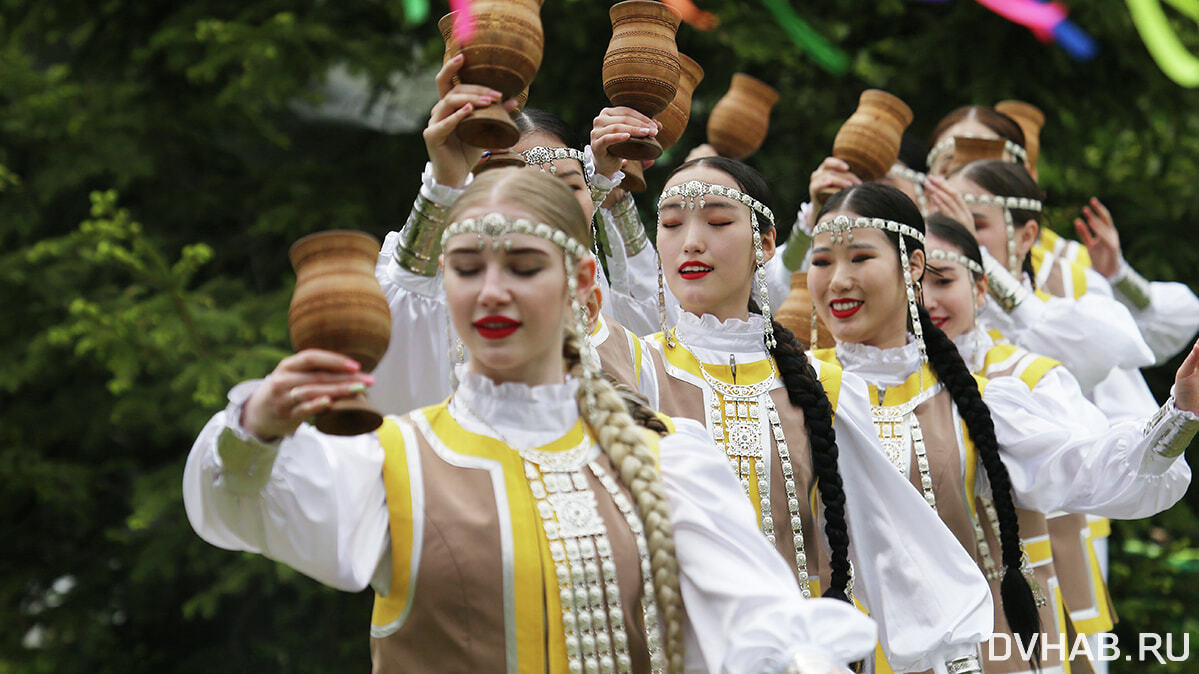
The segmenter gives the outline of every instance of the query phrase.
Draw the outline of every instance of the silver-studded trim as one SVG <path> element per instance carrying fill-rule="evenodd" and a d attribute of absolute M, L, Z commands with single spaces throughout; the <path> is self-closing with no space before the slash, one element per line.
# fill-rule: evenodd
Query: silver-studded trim
<path fill-rule="evenodd" d="M 914 239 L 923 244 L 925 239 L 924 233 L 906 224 L 894 221 L 877 218 L 850 218 L 844 215 L 840 215 L 820 223 L 813 229 L 812 238 L 823 233 L 830 233 L 833 238 L 833 243 L 853 242 L 853 229 L 875 229 L 897 233 Z"/>
<path fill-rule="evenodd" d="M 492 237 L 492 249 L 498 249 L 503 242 L 501 237 L 510 233 L 517 233 L 535 236 L 549 241 L 561 247 L 576 260 L 581 259 L 591 251 L 561 230 L 542 223 L 536 223 L 523 219 L 512 219 L 500 213 L 489 213 L 479 217 L 456 222 L 447 227 L 441 237 L 442 246 L 454 236 L 473 232 L 479 236 L 479 248 L 482 249 L 485 243 L 482 237 Z"/>
<path fill-rule="evenodd" d="M 644 226 L 641 221 L 632 194 L 627 194 L 618 202 L 612 212 L 613 219 L 622 238 L 626 254 L 631 257 L 638 254 L 649 245 L 647 234 Z"/>
<path fill-rule="evenodd" d="M 664 191 L 660 197 L 657 205 L 659 212 L 665 201 L 676 196 L 683 196 L 683 208 L 704 207 L 706 195 L 714 195 L 740 202 L 767 219 L 773 228 L 775 222 L 774 215 L 770 209 L 754 198 L 736 189 L 726 186 L 707 183 L 696 180 L 692 180 L 680 185 L 676 185 Z"/>
<path fill-rule="evenodd" d="M 397 263 L 410 272 L 424 276 L 434 276 L 438 268 L 438 260 L 441 250 L 441 230 L 444 225 L 449 207 L 438 204 L 418 193 L 409 217 L 400 233 L 400 237 L 393 256 Z"/>
<path fill-rule="evenodd" d="M 974 654 L 961 657 L 946 662 L 946 667 L 948 674 L 980 674 L 982 670 L 978 656 Z"/>
<path fill-rule="evenodd" d="M 1176 411 L 1175 400 L 1172 395 L 1149 421 L 1144 430 L 1145 436 L 1151 438 L 1148 450 L 1166 458 L 1175 458 L 1183 453 L 1199 429 L 1199 421 L 1192 420 Z"/>
<path fill-rule="evenodd" d="M 916 408 L 939 393 L 943 388 L 943 384 L 937 383 L 906 402 L 894 406 L 871 405 L 871 414 L 877 434 L 889 460 L 905 478 L 910 469 L 910 462 L 908 452 L 909 441 L 915 456 L 923 493 L 928 504 L 935 509 L 936 503 L 931 474 L 921 427 L 915 413 Z M 884 434 L 884 426 L 889 430 Z"/>
<path fill-rule="evenodd" d="M 659 674 L 666 671 L 665 655 L 661 646 L 663 634 L 659 616 L 659 610 L 653 585 L 651 564 L 643 524 L 632 504 L 619 487 L 615 479 L 599 463 L 593 462 L 587 466 L 609 493 L 617 507 L 625 518 L 635 537 L 640 563 L 642 586 L 640 605 L 653 674 Z"/>
<path fill-rule="evenodd" d="M 998 303 L 1005 312 L 1010 313 L 1026 300 L 1030 294 L 1017 277 L 1008 269 L 991 255 L 984 254 L 983 259 L 985 272 L 988 279 L 988 292 Z"/>
<path fill-rule="evenodd" d="M 573 159 L 585 164 L 585 156 L 583 151 L 573 148 L 553 148 L 542 146 L 536 146 L 520 153 L 527 165 L 536 165 L 544 172 L 556 174 L 556 167 L 553 162 L 562 159 Z"/>
<path fill-rule="evenodd" d="M 1122 300 L 1124 304 L 1130 305 L 1138 310 L 1143 310 L 1149 307 L 1151 303 L 1151 287 L 1149 282 L 1126 263 L 1123 263 L 1120 277 L 1112 283 L 1112 287 L 1117 291 L 1117 297 Z"/>
<path fill-rule="evenodd" d="M 957 252 L 943 249 L 930 249 L 927 256 L 931 260 L 942 260 L 954 262 L 966 268 L 975 275 L 982 275 L 984 272 L 983 267 L 973 260 Z"/>

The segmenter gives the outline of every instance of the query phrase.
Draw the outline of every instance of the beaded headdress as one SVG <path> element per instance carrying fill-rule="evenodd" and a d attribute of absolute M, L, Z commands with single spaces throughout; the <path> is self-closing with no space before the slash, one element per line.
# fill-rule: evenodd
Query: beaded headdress
<path fill-rule="evenodd" d="M 755 279 L 760 295 L 760 307 L 764 320 L 764 341 L 767 348 L 771 349 L 776 346 L 765 271 L 765 262 L 758 216 L 764 217 L 771 227 L 775 226 L 774 216 L 771 210 L 755 198 L 734 188 L 693 180 L 669 188 L 663 192 L 657 204 L 659 214 L 665 201 L 676 196 L 683 196 L 683 209 L 705 208 L 705 196 L 718 196 L 742 203 L 750 208 L 755 265 Z M 659 254 L 658 265 L 658 286 L 659 319 L 668 343 L 672 343 L 672 338 L 666 328 L 666 311 L 663 274 Z"/>
<path fill-rule="evenodd" d="M 926 252 L 929 260 L 944 260 L 957 263 L 971 271 L 974 275 L 979 276 L 985 274 L 982 266 L 970 258 L 955 251 L 943 249 L 930 249 Z"/>
<path fill-rule="evenodd" d="M 922 214 L 928 214 L 927 201 L 924 188 L 928 178 L 927 174 L 910 168 L 899 163 L 895 163 L 888 171 L 889 174 L 909 181 L 913 183 L 917 199 L 917 204 Z"/>
<path fill-rule="evenodd" d="M 1015 234 L 1015 224 L 1011 213 L 1012 209 L 1041 212 L 1043 207 L 1039 200 L 1023 197 L 1001 196 L 989 194 L 963 193 L 961 195 L 966 204 L 973 204 L 999 206 L 1003 210 L 1008 251 L 1008 269 L 1019 278 L 1021 273 L 1019 254 Z"/>
<path fill-rule="evenodd" d="M 913 328 L 923 363 L 927 361 L 927 352 L 923 336 L 923 330 L 919 317 L 915 291 L 915 285 L 909 267 L 909 259 L 905 237 L 910 237 L 923 245 L 925 240 L 923 232 L 909 225 L 895 221 L 868 217 L 851 218 L 845 215 L 839 215 L 831 219 L 821 222 L 813 229 L 813 238 L 823 233 L 830 233 L 834 245 L 841 243 L 853 244 L 853 229 L 875 229 L 899 234 L 898 243 L 901 267 L 905 284 L 906 296 Z"/>
<path fill-rule="evenodd" d="M 534 236 L 549 241 L 563 249 L 568 290 L 574 322 L 573 328 L 582 342 L 581 355 L 585 373 L 589 375 L 599 372 L 598 364 L 592 363 L 587 315 L 583 306 L 578 299 L 578 282 L 574 270 L 577 263 L 590 253 L 589 249 L 564 231 L 542 223 L 535 223 L 526 219 L 509 217 L 500 213 L 492 212 L 479 217 L 463 220 L 450 224 L 443 233 L 441 240 L 443 248 L 450 238 L 463 234 L 477 234 L 477 250 L 484 250 L 489 238 L 493 250 L 511 250 L 512 241 L 505 235 L 514 233 Z"/>
<path fill-rule="evenodd" d="M 556 167 L 553 162 L 560 159 L 574 159 L 582 163 L 586 162 L 583 151 L 573 148 L 567 148 L 536 146 L 520 153 L 520 155 L 529 166 L 537 166 L 544 172 L 556 174 Z"/>

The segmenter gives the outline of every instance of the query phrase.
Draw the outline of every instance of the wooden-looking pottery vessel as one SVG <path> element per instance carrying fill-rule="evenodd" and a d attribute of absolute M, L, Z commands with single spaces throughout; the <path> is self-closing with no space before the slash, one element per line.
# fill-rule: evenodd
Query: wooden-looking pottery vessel
<path fill-rule="evenodd" d="M 391 328 L 390 310 L 374 272 L 381 243 L 372 236 L 358 231 L 332 230 L 309 235 L 293 243 L 289 256 L 298 278 L 288 313 L 289 334 L 295 351 L 317 348 L 339 353 L 357 361 L 365 372 L 372 372 L 388 348 Z M 323 432 L 335 435 L 357 435 L 375 430 L 382 422 L 382 416 L 367 400 L 364 393 L 355 397 L 335 400 L 328 410 L 316 416 L 315 425 Z"/>
<path fill-rule="evenodd" d="M 737 159 L 744 159 L 757 151 L 765 140 L 769 127 L 769 114 L 779 96 L 777 90 L 763 82 L 743 73 L 735 73 L 732 77 L 729 89 L 713 108 L 709 117 L 707 127 L 707 140 L 721 156 Z"/>
<path fill-rule="evenodd" d="M 681 73 L 675 96 L 667 107 L 654 118 L 663 125 L 655 138 L 664 151 L 676 144 L 684 131 L 689 120 L 692 97 L 695 89 L 705 76 L 702 67 L 691 58 L 679 52 Z M 643 192 L 646 188 L 643 169 L 639 163 L 630 160 L 623 169 L 625 177 L 619 186 L 627 191 L 635 193 Z"/>
<path fill-rule="evenodd" d="M 863 181 L 876 180 L 886 175 L 898 158 L 902 134 L 913 119 L 913 113 L 901 99 L 883 90 L 867 89 L 860 95 L 858 107 L 842 126 L 834 139 L 832 155 L 848 163 L 852 172 Z"/>
<path fill-rule="evenodd" d="M 458 75 L 462 82 L 486 86 L 501 92 L 505 100 L 516 96 L 528 87 L 539 69 L 544 49 L 544 38 L 539 13 L 541 2 L 537 0 L 473 0 L 475 32 L 469 43 L 459 48 L 465 55 L 465 61 Z M 475 110 L 459 124 L 455 134 L 464 142 L 475 147 L 494 149 L 508 148 L 516 143 L 520 135 L 508 112 L 500 105 L 494 104 Z"/>
<path fill-rule="evenodd" d="M 807 285 L 807 272 L 796 272 L 791 275 L 791 290 L 775 315 L 780 324 L 792 331 L 800 342 L 807 345 L 809 349 L 828 348 L 835 346 L 835 340 L 826 326 L 814 316 L 812 298 Z M 815 345 L 810 344 L 811 338 L 811 328 L 814 319 L 817 323 L 817 340 Z"/>
<path fill-rule="evenodd" d="M 1005 158 L 1006 148 L 1005 139 L 954 136 L 954 153 L 946 170 L 947 175 L 968 164 L 977 161 L 994 159 L 999 160 Z"/>
<path fill-rule="evenodd" d="M 676 95 L 681 71 L 675 37 L 680 21 L 679 15 L 665 3 L 649 0 L 627 0 L 611 6 L 610 13 L 613 33 L 603 61 L 602 76 L 604 91 L 613 105 L 630 107 L 651 118 L 663 111 Z M 623 158 L 641 160 L 655 159 L 662 154 L 662 146 L 655 139 L 634 137 L 611 146 L 610 153 Z"/>
<path fill-rule="evenodd" d="M 1039 136 L 1045 121 L 1044 113 L 1037 107 L 1027 102 L 1015 100 L 1004 100 L 995 104 L 994 109 L 1014 119 L 1020 125 L 1025 137 L 1025 142 L 1024 146 L 1027 154 L 1027 167 L 1034 176 L 1039 156 Z"/>

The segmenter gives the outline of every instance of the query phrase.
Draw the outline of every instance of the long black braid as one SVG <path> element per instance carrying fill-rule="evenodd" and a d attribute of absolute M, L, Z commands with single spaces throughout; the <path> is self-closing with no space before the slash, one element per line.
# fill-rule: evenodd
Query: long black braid
<path fill-rule="evenodd" d="M 828 587 L 822 596 L 849 601 L 847 592 L 851 573 L 848 551 L 849 543 L 848 527 L 845 518 L 845 496 L 842 479 L 838 469 L 838 449 L 832 422 L 833 410 L 829 400 L 806 356 L 803 348 L 792 332 L 774 320 L 773 327 L 776 345 L 770 352 L 776 361 L 791 404 L 803 410 L 805 427 L 808 433 L 812 466 L 824 511 L 825 533 L 829 543 L 831 576 Z"/>
<path fill-rule="evenodd" d="M 851 570 L 849 559 L 849 536 L 845 513 L 845 497 L 842 479 L 838 469 L 838 449 L 832 423 L 832 406 L 805 354 L 804 349 L 793 333 L 777 322 L 772 321 L 776 345 L 770 351 L 777 363 L 791 404 L 803 411 L 805 427 L 809 436 L 810 458 L 824 514 L 824 532 L 829 544 L 831 577 L 823 596 L 847 601 Z M 696 166 L 705 166 L 717 169 L 733 178 L 743 192 L 769 207 L 770 191 L 765 179 L 755 170 L 742 162 L 721 157 L 707 157 L 684 163 L 674 173 Z M 773 223 L 754 216 L 763 235 L 773 227 Z M 760 309 L 751 296 L 749 303 L 749 312 L 761 314 Z"/>
<path fill-rule="evenodd" d="M 1024 644 L 1031 644 L 1040 632 L 1040 622 L 1033 593 L 1021 569 L 1022 557 L 1018 524 L 1009 475 L 1000 455 L 990 410 L 982 399 L 977 383 L 952 341 L 932 322 L 926 309 L 920 307 L 918 312 L 930 364 L 938 380 L 944 384 L 966 426 L 988 478 L 998 517 L 1003 565 L 1006 569 L 1001 584 L 1001 597 L 1004 613 L 1013 632 L 1022 638 Z M 924 231 L 924 221 L 918 210 L 908 197 L 895 188 L 879 183 L 867 183 L 843 190 L 827 200 L 819 216 L 835 211 L 850 211 L 861 216 L 894 220 Z M 910 237 L 905 237 L 908 251 L 923 250 L 923 244 Z M 898 249 L 898 233 L 887 231 L 886 235 Z M 1033 665 L 1039 660 L 1039 647 L 1033 650 Z"/>
<path fill-rule="evenodd" d="M 1003 565 L 1006 569 L 1001 584 L 1001 597 L 1005 615 L 1012 630 L 1028 644 L 1040 631 L 1039 616 L 1032 591 L 1022 571 L 1022 554 L 1017 516 L 1013 499 L 1009 474 L 1000 457 L 992 416 L 979 391 L 978 386 L 952 340 L 933 324 L 927 310 L 920 306 L 919 313 L 930 364 L 939 381 L 944 384 L 968 430 L 989 481 L 998 519 Z M 1040 646 L 1032 651 L 1036 660 Z"/>

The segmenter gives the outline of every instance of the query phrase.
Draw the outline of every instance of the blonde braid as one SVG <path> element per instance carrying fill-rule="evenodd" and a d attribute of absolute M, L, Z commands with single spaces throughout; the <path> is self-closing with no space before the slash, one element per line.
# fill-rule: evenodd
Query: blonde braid
<path fill-rule="evenodd" d="M 660 473 L 656 467 L 654 457 L 622 398 L 607 380 L 583 367 L 580 351 L 580 340 L 573 330 L 568 330 L 563 351 L 570 372 L 580 383 L 578 402 L 580 413 L 596 437 L 598 443 L 618 472 L 618 478 L 630 489 L 645 529 L 655 592 L 664 630 L 664 649 L 669 673 L 683 673 L 683 626 L 684 612 L 669 508 Z"/>

